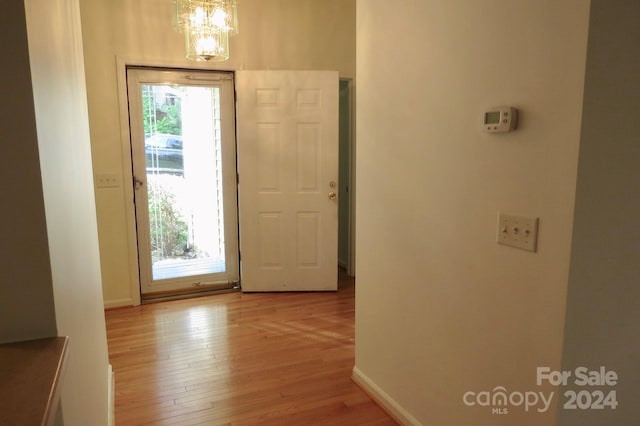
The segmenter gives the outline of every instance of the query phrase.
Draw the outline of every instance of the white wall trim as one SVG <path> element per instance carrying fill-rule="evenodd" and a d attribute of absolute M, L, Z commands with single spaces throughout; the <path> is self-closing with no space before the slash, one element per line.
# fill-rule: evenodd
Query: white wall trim
<path fill-rule="evenodd" d="M 120 298 L 122 299 L 105 300 L 104 303 L 104 307 L 105 309 L 109 309 L 123 307 L 136 306 L 140 304 L 140 302 L 136 303 L 133 298 Z"/>
<path fill-rule="evenodd" d="M 353 367 L 353 372 L 352 379 L 372 398 L 380 405 L 397 421 L 404 425 L 421 426 L 423 425 L 406 410 L 363 373 L 357 367 Z"/>
<path fill-rule="evenodd" d="M 115 380 L 111 363 L 108 366 L 108 399 L 107 426 L 115 426 Z"/>
<path fill-rule="evenodd" d="M 128 242 L 129 254 L 128 252 L 130 283 L 130 296 L 131 301 L 129 305 L 137 306 L 141 304 L 139 272 L 136 234 L 135 211 L 133 201 L 134 197 L 133 186 L 132 160 L 130 150 L 130 134 L 127 89 L 126 72 L 126 66 L 132 64 L 125 59 L 120 57 L 116 57 L 118 95 L 121 137 L 121 150 L 123 162 L 123 188 L 126 200 L 132 200 L 125 203 Z M 120 299 L 117 301 L 110 301 L 108 304 L 111 305 L 124 299 Z M 105 307 L 115 307 L 113 306 L 108 306 L 105 302 Z"/>

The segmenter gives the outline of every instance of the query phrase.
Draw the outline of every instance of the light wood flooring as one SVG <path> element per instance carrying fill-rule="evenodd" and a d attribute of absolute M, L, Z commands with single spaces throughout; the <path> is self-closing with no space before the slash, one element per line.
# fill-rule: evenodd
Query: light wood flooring
<path fill-rule="evenodd" d="M 338 293 L 279 293 L 257 294 L 230 293 L 106 311 L 109 357 L 115 373 L 115 417 L 117 426 L 145 424 L 164 425 L 396 425 L 394 421 L 351 380 L 354 356 L 354 281 L 342 276 Z"/>

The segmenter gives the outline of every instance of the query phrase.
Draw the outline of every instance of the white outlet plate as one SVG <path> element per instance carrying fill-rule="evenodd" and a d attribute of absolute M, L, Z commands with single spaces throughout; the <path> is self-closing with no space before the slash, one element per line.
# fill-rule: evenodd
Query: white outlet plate
<path fill-rule="evenodd" d="M 534 252 L 537 250 L 538 228 L 539 219 L 512 215 L 498 212 L 498 222 L 497 243 Z"/>
<path fill-rule="evenodd" d="M 120 180 L 117 174 L 97 174 L 95 177 L 95 186 L 98 188 L 111 188 L 120 186 Z"/>

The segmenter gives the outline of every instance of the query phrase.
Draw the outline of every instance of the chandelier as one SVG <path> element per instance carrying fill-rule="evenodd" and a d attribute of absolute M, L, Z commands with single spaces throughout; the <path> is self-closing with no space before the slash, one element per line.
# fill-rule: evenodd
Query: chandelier
<path fill-rule="evenodd" d="M 191 60 L 200 61 L 226 61 L 229 57 L 229 36 L 238 34 L 237 0 L 173 0 L 174 6 L 174 29 L 180 33 L 184 33 L 186 57 Z"/>

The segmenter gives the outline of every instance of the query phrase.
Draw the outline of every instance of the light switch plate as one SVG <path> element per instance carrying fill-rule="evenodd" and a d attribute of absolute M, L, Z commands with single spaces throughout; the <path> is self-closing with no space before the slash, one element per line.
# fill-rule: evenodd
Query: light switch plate
<path fill-rule="evenodd" d="M 98 188 L 111 188 L 120 186 L 120 181 L 117 174 L 95 174 L 95 186 Z"/>
<path fill-rule="evenodd" d="M 498 214 L 498 222 L 497 243 L 534 252 L 537 250 L 538 228 L 539 219 L 507 214 L 500 212 Z"/>

